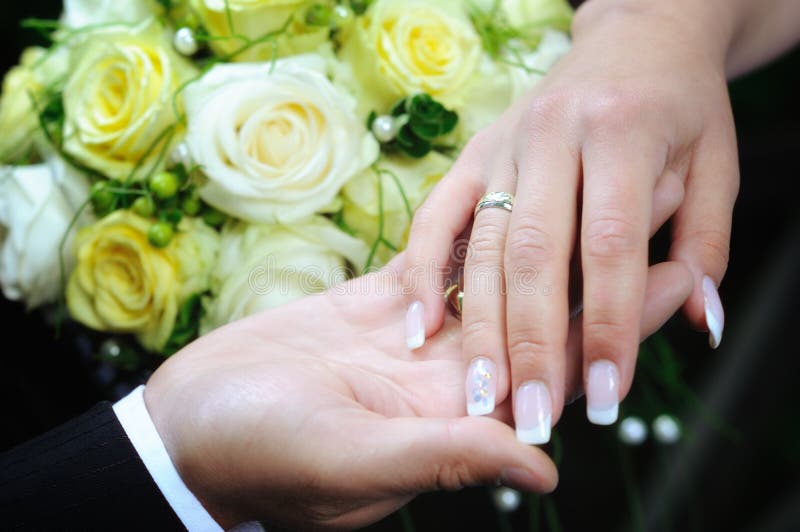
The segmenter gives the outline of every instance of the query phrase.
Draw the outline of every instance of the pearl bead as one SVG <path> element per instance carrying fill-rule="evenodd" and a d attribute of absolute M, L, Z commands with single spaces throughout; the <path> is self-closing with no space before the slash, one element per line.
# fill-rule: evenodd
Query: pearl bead
<path fill-rule="evenodd" d="M 647 426 L 641 418 L 637 417 L 627 417 L 620 423 L 618 431 L 618 437 L 623 443 L 634 446 L 642 444 L 647 439 L 648 431 Z"/>
<path fill-rule="evenodd" d="M 663 444 L 673 444 L 680 440 L 682 433 L 681 427 L 678 422 L 674 417 L 667 414 L 664 414 L 657 417 L 653 422 L 653 433 L 656 440 Z"/>
<path fill-rule="evenodd" d="M 518 509 L 521 503 L 522 498 L 520 492 L 507 487 L 501 487 L 494 490 L 493 495 L 494 503 L 498 510 L 510 513 Z"/>
<path fill-rule="evenodd" d="M 99 350 L 102 358 L 106 360 L 114 359 L 118 357 L 121 353 L 121 348 L 115 340 L 111 339 L 106 339 L 101 345 Z"/>
<path fill-rule="evenodd" d="M 192 160 L 188 146 L 184 143 L 179 143 L 173 150 L 170 155 L 170 162 L 173 166 L 182 165 L 188 171 L 192 166 Z"/>
<path fill-rule="evenodd" d="M 393 117 L 386 115 L 381 115 L 375 119 L 372 125 L 372 133 L 380 143 L 387 143 L 393 141 L 397 134 L 397 130 L 396 123 Z"/>
<path fill-rule="evenodd" d="M 175 32 L 173 44 L 176 50 L 181 54 L 185 56 L 191 56 L 198 52 L 198 44 L 195 38 L 193 30 L 187 27 L 182 27 Z"/>
<path fill-rule="evenodd" d="M 347 22 L 352 16 L 351 10 L 345 5 L 339 4 L 334 9 L 333 13 L 335 22 L 337 26 L 340 26 Z"/>

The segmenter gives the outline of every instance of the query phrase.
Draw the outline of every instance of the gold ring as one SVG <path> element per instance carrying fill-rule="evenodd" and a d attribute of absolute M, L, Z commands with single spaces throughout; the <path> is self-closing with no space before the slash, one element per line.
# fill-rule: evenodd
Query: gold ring
<path fill-rule="evenodd" d="M 474 215 L 475 217 L 482 210 L 488 208 L 501 208 L 511 213 L 514 202 L 514 195 L 504 192 L 489 192 L 482 197 L 475 208 Z"/>
<path fill-rule="evenodd" d="M 462 312 L 464 292 L 460 288 L 458 284 L 453 284 L 445 291 L 444 296 L 445 301 L 453 316 L 460 320 Z"/>

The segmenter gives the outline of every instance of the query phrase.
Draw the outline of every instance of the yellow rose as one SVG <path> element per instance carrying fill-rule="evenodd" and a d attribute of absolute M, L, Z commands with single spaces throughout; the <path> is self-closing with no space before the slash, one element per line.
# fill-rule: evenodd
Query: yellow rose
<path fill-rule="evenodd" d="M 313 51 L 328 40 L 329 31 L 327 27 L 311 27 L 304 24 L 306 9 L 318 2 L 308 0 L 189 0 L 190 6 L 210 35 L 216 38 L 209 43 L 218 55 L 232 54 L 242 48 L 246 42 L 235 36 L 240 35 L 253 40 L 280 29 L 292 16 L 292 21 L 287 30 L 287 34 L 277 38 L 279 56 L 291 55 Z M 274 54 L 273 42 L 254 45 L 232 59 L 236 61 L 261 61 L 271 59 Z M 233 24 L 233 37 L 230 30 L 230 22 Z M 226 3 L 230 13 L 230 21 L 226 9 Z"/>
<path fill-rule="evenodd" d="M 126 26 L 112 26 L 81 35 L 71 52 L 70 68 L 71 74 L 65 87 L 63 97 L 65 113 L 64 138 L 64 150 L 88 166 L 112 178 L 125 180 L 139 161 L 144 158 L 147 165 L 158 156 L 158 149 L 152 149 L 166 129 L 178 120 L 172 109 L 173 96 L 180 85 L 195 75 L 194 67 L 176 53 L 165 39 L 164 28 L 152 21 L 133 28 Z"/>
<path fill-rule="evenodd" d="M 0 103 L 0 129 L 3 133 L 0 137 L 0 162 L 15 162 L 26 155 L 39 131 L 38 117 L 30 97 L 38 98 L 47 86 L 58 80 L 65 72 L 62 49 L 46 50 L 42 48 L 28 48 L 21 55 L 20 64 L 9 70 L 3 81 Z"/>
<path fill-rule="evenodd" d="M 171 334 L 180 304 L 189 296 L 208 287 L 210 270 L 213 265 L 218 248 L 218 237 L 214 231 L 196 219 L 184 219 L 175 237 L 166 249 L 157 249 L 148 242 L 147 233 L 152 222 L 126 211 L 117 211 L 93 225 L 82 229 L 76 237 L 75 246 L 78 263 L 67 285 L 67 302 L 71 315 L 86 326 L 100 331 L 136 334 L 140 342 L 145 348 L 156 351 L 161 349 Z"/>
<path fill-rule="evenodd" d="M 381 172 L 381 180 L 383 204 L 383 238 L 399 250 L 403 249 L 406 245 L 411 222 L 403 195 L 404 194 L 412 213 L 420 206 L 432 188 L 451 167 L 452 161 L 439 153 L 433 152 L 422 159 L 412 159 L 404 157 L 389 157 L 378 162 L 377 166 Z M 356 231 L 356 235 L 371 245 L 377 240 L 380 223 L 379 219 L 378 178 L 374 171 L 368 170 L 358 177 L 350 181 L 343 190 L 344 207 L 343 218 L 346 225 Z M 389 261 L 394 253 L 388 246 L 379 246 L 379 252 L 372 266 L 379 266 Z"/>
<path fill-rule="evenodd" d="M 462 103 L 465 90 L 474 79 L 482 51 L 480 39 L 466 15 L 464 2 L 449 0 L 434 2 L 422 0 L 379 0 L 346 32 L 341 55 L 351 66 L 360 86 L 365 106 L 384 113 L 401 98 L 424 91 L 450 108 L 457 107 Z"/>

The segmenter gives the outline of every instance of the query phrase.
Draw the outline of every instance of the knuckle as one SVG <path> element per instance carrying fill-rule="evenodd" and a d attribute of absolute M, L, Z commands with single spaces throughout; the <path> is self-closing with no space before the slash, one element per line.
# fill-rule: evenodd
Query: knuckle
<path fill-rule="evenodd" d="M 435 479 L 435 488 L 439 491 L 458 491 L 472 484 L 471 474 L 469 468 L 464 461 L 459 460 L 455 462 L 441 464 L 436 468 Z"/>
<path fill-rule="evenodd" d="M 588 257 L 595 258 L 609 258 L 619 256 L 625 256 L 633 254 L 641 244 L 641 229 L 631 222 L 627 220 L 620 214 L 607 214 L 589 222 L 583 240 L 584 250 Z"/>
<path fill-rule="evenodd" d="M 486 341 L 487 336 L 498 334 L 499 329 L 497 321 L 486 315 L 471 316 L 469 320 L 464 322 L 462 332 L 465 346 L 476 346 Z"/>
<path fill-rule="evenodd" d="M 538 357 L 544 354 L 552 353 L 553 349 L 552 344 L 548 340 L 537 335 L 533 331 L 523 330 L 509 332 L 508 344 L 510 356 L 516 358 L 520 356 L 529 356 L 533 355 Z"/>
<path fill-rule="evenodd" d="M 617 87 L 608 87 L 601 90 L 583 105 L 581 112 L 581 121 L 585 130 L 591 132 L 612 130 L 617 131 L 627 128 L 642 116 L 642 112 L 648 107 L 644 97 L 634 91 Z"/>
<path fill-rule="evenodd" d="M 685 239 L 696 243 L 698 250 L 703 256 L 706 261 L 715 264 L 723 273 L 729 264 L 730 250 L 730 233 L 727 231 L 711 229 L 697 230 L 686 235 Z"/>
<path fill-rule="evenodd" d="M 428 231 L 434 228 L 434 222 L 436 210 L 429 200 L 423 203 L 417 210 L 414 215 L 410 232 L 411 235 L 423 234 L 427 234 Z"/>
<path fill-rule="evenodd" d="M 498 257 L 502 255 L 503 244 L 506 238 L 505 229 L 500 222 L 494 219 L 491 212 L 484 212 L 480 225 L 474 230 L 470 240 L 471 252 L 469 256 L 471 262 L 481 263 L 488 260 L 495 261 Z"/>
<path fill-rule="evenodd" d="M 523 220 L 519 226 L 509 234 L 505 252 L 506 259 L 509 264 L 520 266 L 524 265 L 545 263 L 553 259 L 555 254 L 555 245 L 551 236 L 541 226 L 538 222 L 531 220 Z"/>
<path fill-rule="evenodd" d="M 607 354 L 618 353 L 625 350 L 624 346 L 633 345 L 638 344 L 632 338 L 638 339 L 635 329 L 612 316 L 594 317 L 584 323 L 585 346 L 588 351 L 594 351 Z"/>

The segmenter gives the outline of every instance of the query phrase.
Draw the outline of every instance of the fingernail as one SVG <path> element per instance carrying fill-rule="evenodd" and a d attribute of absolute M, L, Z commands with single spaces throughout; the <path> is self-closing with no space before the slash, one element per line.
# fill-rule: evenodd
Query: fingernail
<path fill-rule="evenodd" d="M 406 326 L 407 344 L 408 348 L 413 350 L 422 347 L 425 342 L 424 309 L 422 302 L 416 301 L 408 309 L 406 320 Z"/>
<path fill-rule="evenodd" d="M 487 415 L 493 412 L 495 407 L 495 403 L 497 382 L 497 372 L 495 364 L 487 358 L 483 357 L 479 357 L 472 361 L 467 372 L 466 386 L 467 411 L 469 416 L 478 416 Z"/>
<path fill-rule="evenodd" d="M 546 444 L 550 439 L 551 433 L 552 406 L 549 392 L 544 383 L 537 381 L 531 381 L 521 385 L 518 389 L 515 401 L 515 419 L 517 439 L 524 443 L 534 445 Z"/>
<path fill-rule="evenodd" d="M 542 489 L 541 483 L 536 480 L 528 471 L 518 468 L 506 468 L 501 471 L 500 482 L 503 486 L 527 492 L 537 492 Z"/>
<path fill-rule="evenodd" d="M 704 276 L 702 284 L 703 288 L 706 324 L 709 330 L 709 343 L 712 349 L 716 349 L 720 344 L 722 337 L 724 326 L 724 311 L 715 282 L 709 276 Z"/>
<path fill-rule="evenodd" d="M 600 360 L 591 364 L 589 368 L 586 391 L 587 403 L 587 416 L 590 422 L 599 425 L 611 425 L 617 421 L 619 406 L 619 372 L 617 367 L 614 363 L 607 360 Z"/>

